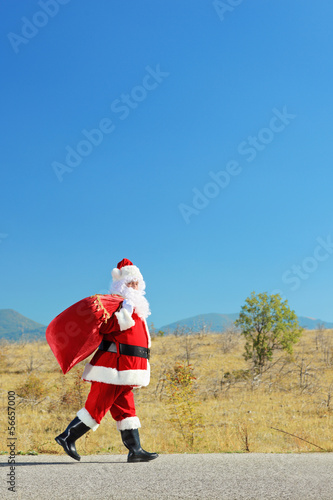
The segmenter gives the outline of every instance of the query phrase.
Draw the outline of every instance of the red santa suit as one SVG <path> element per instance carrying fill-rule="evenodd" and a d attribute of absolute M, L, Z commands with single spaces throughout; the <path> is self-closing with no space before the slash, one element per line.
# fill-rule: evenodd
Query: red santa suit
<path fill-rule="evenodd" d="M 93 430 L 97 429 L 104 415 L 109 411 L 116 422 L 119 431 L 141 428 L 139 419 L 136 414 L 132 389 L 135 387 L 148 386 L 150 379 L 149 350 L 151 343 L 148 327 L 144 317 L 149 314 L 149 306 L 144 296 L 144 281 L 138 268 L 125 259 L 112 272 L 114 283 L 113 289 L 124 294 L 117 293 L 117 298 L 123 298 L 119 308 L 100 328 L 102 343 L 91 360 L 85 367 L 82 378 L 86 381 L 91 382 L 91 389 L 84 407 L 78 411 L 77 416 L 82 422 Z M 126 285 L 131 281 L 137 281 L 139 285 L 139 291 L 133 290 Z"/>
<path fill-rule="evenodd" d="M 139 269 L 127 259 L 123 259 L 112 272 L 113 281 L 110 294 L 88 297 L 74 304 L 54 318 L 46 330 L 46 338 L 65 375 L 72 367 L 89 356 L 99 347 L 91 361 L 86 365 L 82 379 L 91 383 L 91 389 L 85 405 L 62 433 L 55 437 L 55 440 L 71 458 L 79 461 L 81 458 L 76 449 L 76 441 L 91 429 L 96 430 L 105 414 L 109 411 L 116 422 L 124 445 L 129 450 L 127 462 L 146 462 L 157 458 L 158 454 L 145 451 L 141 446 L 138 429 L 141 425 L 136 413 L 132 388 L 149 385 L 150 375 L 149 357 L 150 339 L 148 328 L 145 320 L 150 313 L 148 303 L 144 296 L 145 283 Z"/>

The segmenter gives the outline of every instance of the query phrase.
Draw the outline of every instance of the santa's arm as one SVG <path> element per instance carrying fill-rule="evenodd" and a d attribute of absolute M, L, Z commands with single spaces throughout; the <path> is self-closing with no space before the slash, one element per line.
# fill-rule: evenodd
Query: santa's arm
<path fill-rule="evenodd" d="M 132 317 L 133 312 L 134 308 L 131 302 L 125 299 L 122 303 L 119 309 L 110 317 L 108 321 L 101 326 L 100 331 L 101 334 L 107 334 L 111 333 L 116 334 L 116 332 L 120 332 L 128 329 L 134 326 L 135 322 Z"/>

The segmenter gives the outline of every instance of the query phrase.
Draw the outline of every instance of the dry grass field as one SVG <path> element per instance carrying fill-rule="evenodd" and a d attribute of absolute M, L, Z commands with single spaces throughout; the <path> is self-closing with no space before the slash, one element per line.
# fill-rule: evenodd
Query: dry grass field
<path fill-rule="evenodd" d="M 333 411 L 333 330 L 305 331 L 292 356 L 277 352 L 271 366 L 259 377 L 253 374 L 250 363 L 243 359 L 244 339 L 235 333 L 154 337 L 152 343 L 151 371 L 152 375 L 150 386 L 135 391 L 137 413 L 143 425 L 140 433 L 143 446 L 150 451 L 162 453 L 262 452 L 267 453 L 305 452 L 325 450 L 333 451 L 332 415 Z M 1 396 L 1 429 L 0 452 L 7 453 L 7 391 L 16 391 L 16 422 L 17 450 L 23 454 L 49 453 L 58 454 L 63 452 L 53 439 L 60 433 L 83 405 L 91 384 L 79 380 L 85 363 L 80 364 L 65 376 L 61 372 L 53 355 L 45 342 L 13 344 L 2 343 L 0 347 Z M 126 453 L 111 416 L 107 415 L 96 432 L 90 432 L 77 442 L 77 448 L 80 454 L 103 453 Z M 167 376 L 177 363 L 191 366 L 196 379 L 185 395 L 186 402 L 171 399 Z M 189 433 L 194 440 L 188 439 Z"/>

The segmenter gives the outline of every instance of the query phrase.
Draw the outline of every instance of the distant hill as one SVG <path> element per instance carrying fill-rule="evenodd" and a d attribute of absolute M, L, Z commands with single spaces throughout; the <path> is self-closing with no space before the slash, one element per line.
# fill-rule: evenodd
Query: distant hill
<path fill-rule="evenodd" d="M 211 313 L 209 314 L 203 314 L 180 320 L 163 326 L 156 329 L 164 331 L 166 334 L 172 333 L 178 328 L 182 328 L 186 327 L 195 330 L 205 325 L 206 329 L 215 332 L 221 331 L 226 327 L 232 325 L 234 321 L 238 318 L 239 314 L 237 313 L 225 314 Z M 298 319 L 301 326 L 307 329 L 312 330 L 318 328 L 318 324 L 322 324 L 326 329 L 333 328 L 333 323 L 326 322 L 319 319 L 317 319 L 299 316 Z"/>
<path fill-rule="evenodd" d="M 15 342 L 23 339 L 27 341 L 38 339 L 45 340 L 45 336 L 46 326 L 32 320 L 11 309 L 0 309 L 0 339 L 2 338 L 12 342 Z M 156 330 L 163 330 L 166 334 L 173 333 L 178 328 L 190 328 L 195 330 L 205 325 L 207 331 L 217 332 L 221 331 L 226 327 L 232 324 L 238 317 L 238 313 L 224 314 L 212 313 L 210 314 L 203 314 L 180 320 L 176 322 L 165 325 Z M 333 328 L 333 323 L 326 322 L 316 319 L 305 317 L 298 317 L 300 325 L 310 330 L 318 328 L 318 324 L 322 324 L 326 328 Z"/>
<path fill-rule="evenodd" d="M 209 330 L 215 332 L 223 330 L 225 327 L 230 325 L 238 318 L 239 314 L 237 313 L 225 314 L 212 313 L 208 314 L 203 314 L 183 319 L 173 323 L 157 328 L 167 333 L 172 333 L 178 328 L 182 328 L 186 327 L 194 330 L 200 328 L 204 326 Z"/>
<path fill-rule="evenodd" d="M 300 325 L 309 330 L 313 330 L 318 328 L 318 325 L 322 325 L 326 329 L 332 329 L 333 327 L 333 323 L 331 322 L 326 322 L 319 319 L 317 319 L 306 317 L 300 317 L 302 316 L 298 317 L 298 318 Z"/>
<path fill-rule="evenodd" d="M 0 337 L 9 341 L 18 341 L 23 338 L 26 340 L 41 339 L 45 339 L 46 326 L 45 326 L 30 319 L 11 309 L 0 309 Z"/>

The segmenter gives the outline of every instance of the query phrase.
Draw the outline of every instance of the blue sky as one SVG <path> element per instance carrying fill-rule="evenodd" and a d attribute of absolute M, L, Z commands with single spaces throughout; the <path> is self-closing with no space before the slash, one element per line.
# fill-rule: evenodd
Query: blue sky
<path fill-rule="evenodd" d="M 297 314 L 332 321 L 333 259 L 332 82 L 332 2 L 267 2 L 263 0 L 217 2 L 201 0 L 90 1 L 86 0 L 23 0 L 0 5 L 2 77 L 0 270 L 1 278 L 0 308 L 11 308 L 45 325 L 62 310 L 83 297 L 108 291 L 111 270 L 124 256 L 134 262 L 145 276 L 154 325 L 158 326 L 202 313 L 237 313 L 251 292 L 280 292 Z"/>

